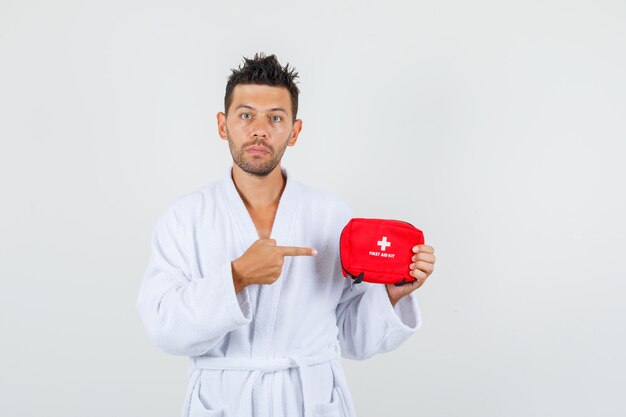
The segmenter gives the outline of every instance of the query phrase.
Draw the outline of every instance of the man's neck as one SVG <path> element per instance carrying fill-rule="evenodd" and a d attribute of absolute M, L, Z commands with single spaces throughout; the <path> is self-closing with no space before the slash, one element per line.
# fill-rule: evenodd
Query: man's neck
<path fill-rule="evenodd" d="M 285 186 L 286 182 L 281 171 L 280 165 L 277 165 L 266 177 L 258 177 L 244 171 L 237 165 L 233 163 L 232 170 L 232 179 L 239 194 L 247 207 L 258 209 L 277 206 Z"/>

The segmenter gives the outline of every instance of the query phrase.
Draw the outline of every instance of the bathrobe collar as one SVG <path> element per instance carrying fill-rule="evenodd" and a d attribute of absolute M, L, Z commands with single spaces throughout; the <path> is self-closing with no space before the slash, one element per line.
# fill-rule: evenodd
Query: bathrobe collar
<path fill-rule="evenodd" d="M 298 190 L 298 183 L 294 179 L 290 177 L 286 168 L 280 167 L 286 182 L 284 189 L 280 198 L 270 237 L 276 240 L 278 245 L 289 245 L 289 241 L 292 227 L 298 211 L 298 206 L 301 200 L 297 198 Z M 259 239 L 259 236 L 253 221 L 248 211 L 235 186 L 232 176 L 232 166 L 229 166 L 226 173 L 220 182 L 224 195 L 226 201 L 243 238 L 245 247 L 249 247 L 253 242 Z"/>

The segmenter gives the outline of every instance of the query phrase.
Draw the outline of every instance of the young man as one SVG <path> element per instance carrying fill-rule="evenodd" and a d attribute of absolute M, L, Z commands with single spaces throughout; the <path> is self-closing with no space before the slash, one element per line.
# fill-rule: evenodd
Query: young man
<path fill-rule="evenodd" d="M 416 245 L 411 273 L 418 281 L 400 287 L 363 282 L 350 289 L 351 281 L 340 274 L 339 235 L 353 214 L 345 202 L 334 194 L 298 183 L 279 163 L 287 146 L 295 146 L 303 122 L 296 118 L 299 91 L 293 80 L 298 76 L 288 65 L 282 68 L 274 55 L 258 54 L 232 73 L 226 87 L 225 112 L 216 114 L 220 138 L 227 140 L 234 163 L 223 177 L 177 200 L 158 219 L 152 235 L 152 254 L 138 294 L 137 309 L 153 343 L 168 354 L 190 356 L 189 380 L 182 416 L 193 416 L 288 416 L 355 416 L 352 399 L 339 357 L 361 360 L 399 347 L 422 323 L 414 291 L 433 271 L 435 259 L 432 246 Z"/>

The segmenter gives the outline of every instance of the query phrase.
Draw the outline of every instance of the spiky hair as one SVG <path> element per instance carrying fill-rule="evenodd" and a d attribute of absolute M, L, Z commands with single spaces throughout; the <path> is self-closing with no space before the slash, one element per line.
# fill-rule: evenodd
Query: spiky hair
<path fill-rule="evenodd" d="M 245 63 L 236 69 L 231 68 L 232 73 L 228 78 L 224 100 L 225 112 L 228 116 L 228 111 L 232 102 L 232 96 L 235 86 L 239 84 L 256 84 L 283 87 L 287 88 L 291 97 L 292 118 L 295 122 L 298 108 L 298 100 L 299 90 L 294 79 L 299 78 L 298 74 L 293 67 L 289 68 L 289 62 L 284 67 L 280 65 L 277 58 L 274 54 L 267 56 L 262 52 L 255 54 L 253 59 L 243 57 Z"/>

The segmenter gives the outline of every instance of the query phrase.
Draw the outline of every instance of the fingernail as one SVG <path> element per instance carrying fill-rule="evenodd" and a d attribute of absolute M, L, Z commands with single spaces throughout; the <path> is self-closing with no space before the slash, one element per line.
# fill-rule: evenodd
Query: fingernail
<path fill-rule="evenodd" d="M 416 245 L 413 249 L 414 252 L 418 252 L 419 251 L 419 247 L 417 246 Z"/>
<path fill-rule="evenodd" d="M 415 263 L 412 263 L 410 266 L 411 269 L 413 269 L 415 265 Z"/>
<path fill-rule="evenodd" d="M 317 255 L 318 251 L 315 249 L 312 250 L 312 255 L 315 255 L 313 256 Z"/>

